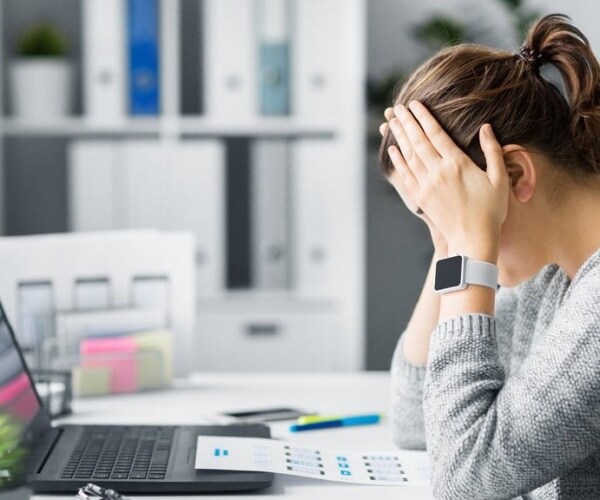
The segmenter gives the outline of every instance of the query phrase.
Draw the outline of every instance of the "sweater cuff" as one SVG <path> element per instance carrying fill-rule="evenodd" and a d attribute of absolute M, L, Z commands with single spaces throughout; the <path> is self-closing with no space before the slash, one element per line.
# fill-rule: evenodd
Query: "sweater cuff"
<path fill-rule="evenodd" d="M 404 333 L 400 339 L 393 357 L 392 366 L 392 372 L 399 377 L 411 384 L 416 384 L 420 386 L 424 383 L 426 372 L 426 366 L 415 365 L 407 361 L 404 355 Z"/>
<path fill-rule="evenodd" d="M 494 333 L 495 326 L 493 317 L 485 314 L 468 314 L 449 319 L 439 324 L 434 331 L 434 334 L 441 335 L 456 335 L 477 333 L 481 335 L 489 335 Z"/>
<path fill-rule="evenodd" d="M 430 351 L 430 362 L 450 353 L 461 359 L 480 359 L 482 355 L 487 355 L 490 347 L 493 346 L 497 349 L 495 326 L 495 317 L 483 314 L 467 314 L 444 321 L 437 326 L 431 338 Z"/>

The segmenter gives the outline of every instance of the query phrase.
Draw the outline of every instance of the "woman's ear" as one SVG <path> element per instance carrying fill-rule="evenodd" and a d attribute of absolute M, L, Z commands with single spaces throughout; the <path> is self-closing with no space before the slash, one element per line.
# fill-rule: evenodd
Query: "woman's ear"
<path fill-rule="evenodd" d="M 524 203 L 528 202 L 532 197 L 535 191 L 537 183 L 537 173 L 534 158 L 528 151 L 521 146 L 515 145 L 507 145 L 502 147 L 504 159 L 512 190 L 515 197 L 519 202 Z"/>

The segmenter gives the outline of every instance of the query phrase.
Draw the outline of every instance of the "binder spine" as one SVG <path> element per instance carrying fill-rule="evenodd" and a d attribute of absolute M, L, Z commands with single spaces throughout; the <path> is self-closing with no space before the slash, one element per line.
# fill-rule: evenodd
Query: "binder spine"
<path fill-rule="evenodd" d="M 70 143 L 68 151 L 69 213 L 69 230 L 74 231 L 97 231 L 114 229 L 116 218 L 115 176 L 117 171 L 118 161 L 117 145 L 112 141 L 102 140 L 81 140 Z"/>
<path fill-rule="evenodd" d="M 277 44 L 273 44 L 263 43 L 260 48 L 260 58 L 261 64 L 260 73 L 261 77 L 260 88 L 260 96 L 261 114 L 266 115 L 289 115 L 289 47 L 287 43 Z"/>
<path fill-rule="evenodd" d="M 89 119 L 100 122 L 117 121 L 124 118 L 126 112 L 125 81 L 125 7 L 124 0 L 87 0 L 81 4 L 84 27 L 84 48 L 85 56 L 83 60 L 84 68 L 84 106 L 86 115 Z"/>
<path fill-rule="evenodd" d="M 129 68 L 129 110 L 131 115 L 157 115 L 159 111 L 160 94 L 159 83 L 160 79 L 159 70 L 159 52 L 158 0 L 128 0 L 128 18 Z"/>
<path fill-rule="evenodd" d="M 290 111 L 290 52 L 289 29 L 289 0 L 260 0 L 258 5 L 259 19 L 258 35 L 259 39 L 259 80 L 260 110 L 262 115 L 287 115 Z"/>
<path fill-rule="evenodd" d="M 286 289 L 290 287 L 290 204 L 290 154 L 287 140 L 260 140 L 253 142 L 251 164 L 251 229 L 252 283 L 255 289 Z"/>
<path fill-rule="evenodd" d="M 207 115 L 216 118 L 229 119 L 233 116 L 242 119 L 255 117 L 258 113 L 259 103 L 257 83 L 258 58 L 255 26 L 253 22 L 256 3 L 252 0 L 204 0 L 203 5 L 204 66 L 202 71 L 204 79 L 204 108 Z"/>
<path fill-rule="evenodd" d="M 335 93 L 335 89 L 344 88 L 347 83 L 340 81 L 340 75 L 346 74 L 347 70 L 342 64 L 343 58 L 339 52 L 339 39 L 341 35 L 337 29 L 331 29 L 340 12 L 345 9 L 344 0 L 301 0 L 294 3 L 293 25 L 294 41 L 292 52 L 294 83 L 292 89 L 292 113 L 299 118 L 326 122 L 339 114 L 338 102 L 343 100 Z"/>

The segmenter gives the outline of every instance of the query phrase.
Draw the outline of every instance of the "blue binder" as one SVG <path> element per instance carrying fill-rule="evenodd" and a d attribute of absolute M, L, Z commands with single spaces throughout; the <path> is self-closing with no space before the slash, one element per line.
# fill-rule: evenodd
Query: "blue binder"
<path fill-rule="evenodd" d="M 157 115 L 159 111 L 160 94 L 159 83 L 160 78 L 159 71 L 159 51 L 158 0 L 128 0 L 128 32 L 129 54 L 129 110 L 131 115 Z"/>
<path fill-rule="evenodd" d="M 255 4 L 258 11 L 258 19 L 259 67 L 259 94 L 260 114 L 265 115 L 287 115 L 290 111 L 290 43 L 291 9 L 290 0 L 260 0 Z"/>
<path fill-rule="evenodd" d="M 290 92 L 289 43 L 284 42 L 282 43 L 262 43 L 259 50 L 260 60 L 260 95 L 261 113 L 264 115 L 287 115 L 290 111 Z"/>

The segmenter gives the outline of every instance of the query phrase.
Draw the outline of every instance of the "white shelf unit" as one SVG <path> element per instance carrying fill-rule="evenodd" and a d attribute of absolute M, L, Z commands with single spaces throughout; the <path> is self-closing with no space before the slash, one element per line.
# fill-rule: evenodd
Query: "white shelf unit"
<path fill-rule="evenodd" d="M 199 293 L 195 333 L 197 344 L 192 357 L 197 360 L 196 370 L 354 370 L 364 369 L 365 352 L 365 195 L 366 119 L 364 89 L 366 77 L 366 0 L 294 0 L 296 14 L 306 16 L 302 22 L 295 21 L 295 35 L 310 38 L 311 56 L 301 53 L 301 43 L 292 47 L 293 70 L 291 115 L 282 117 L 224 118 L 203 115 L 189 116 L 180 113 L 180 35 L 181 0 L 160 0 L 161 115 L 154 118 L 129 118 L 110 124 L 96 123 L 83 114 L 43 124 L 16 119 L 3 110 L 0 122 L 0 174 L 4 166 L 4 145 L 8 140 L 38 138 L 66 140 L 67 146 L 78 141 L 127 143 L 133 141 L 151 141 L 157 145 L 163 162 L 175 158 L 184 144 L 199 140 L 219 141 L 237 137 L 287 140 L 297 162 L 292 171 L 292 208 L 293 214 L 291 288 L 281 291 L 232 291 L 224 288 Z M 302 100 L 298 78 L 308 79 L 316 86 L 329 85 L 328 98 L 324 105 L 311 108 L 293 105 Z M 155 225 L 160 230 L 183 229 L 163 219 Z M 0 0 L 0 26 L 11 20 L 2 20 L 4 0 Z M 0 60 L 0 79 L 6 70 L 6 60 Z"/>
<path fill-rule="evenodd" d="M 41 136 L 74 138 L 87 137 L 123 136 L 127 137 L 146 136 L 164 136 L 180 138 L 189 137 L 277 137 L 292 138 L 319 137 L 328 138 L 336 135 L 336 126 L 332 124 L 313 123 L 282 117 L 266 117 L 242 121 L 228 122 L 202 117 L 192 117 L 186 116 L 171 118 L 130 118 L 118 123 L 108 124 L 95 123 L 80 117 L 74 117 L 44 122 L 34 122 L 7 117 L 0 122 L 0 134 L 5 137 L 32 137 Z"/>

